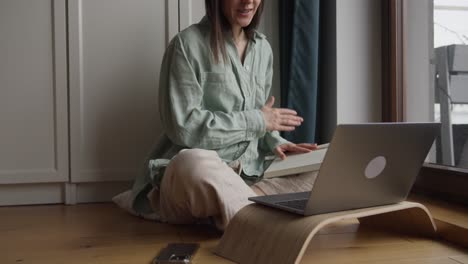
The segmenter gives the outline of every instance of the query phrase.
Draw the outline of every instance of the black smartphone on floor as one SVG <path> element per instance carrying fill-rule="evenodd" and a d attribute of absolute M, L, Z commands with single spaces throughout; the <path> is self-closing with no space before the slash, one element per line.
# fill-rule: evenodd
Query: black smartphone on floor
<path fill-rule="evenodd" d="M 152 264 L 189 264 L 200 245 L 196 243 L 170 243 L 164 248 L 160 251 L 158 255 L 153 260 Z"/>

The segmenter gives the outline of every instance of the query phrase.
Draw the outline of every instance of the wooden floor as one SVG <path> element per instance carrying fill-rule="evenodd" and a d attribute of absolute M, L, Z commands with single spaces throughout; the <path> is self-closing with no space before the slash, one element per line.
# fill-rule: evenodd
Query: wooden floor
<path fill-rule="evenodd" d="M 52 206 L 0 207 L 0 263 L 68 264 L 107 263 L 128 263 L 132 264 L 149 263 L 159 250 L 169 242 L 199 242 L 201 246 L 194 259 L 194 263 L 232 263 L 211 253 L 222 234 L 207 226 L 176 226 L 150 222 L 128 215 L 110 203 L 69 206 L 56 205 Z M 349 221 L 328 226 L 313 239 L 301 263 L 394 263 L 417 264 L 421 263 L 446 264 L 468 264 L 468 250 L 449 243 L 414 237 L 408 237 L 359 227 L 358 221 Z"/>

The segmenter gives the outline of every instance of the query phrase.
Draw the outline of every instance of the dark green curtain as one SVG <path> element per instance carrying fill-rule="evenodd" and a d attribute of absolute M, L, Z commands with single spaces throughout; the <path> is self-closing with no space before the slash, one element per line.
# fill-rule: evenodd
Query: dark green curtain
<path fill-rule="evenodd" d="M 318 82 L 319 42 L 319 20 L 320 0 L 280 0 L 280 30 L 281 94 L 281 106 L 296 110 L 301 117 L 305 118 L 303 124 L 294 131 L 284 133 L 283 136 L 290 141 L 297 143 L 315 143 L 317 139 Z"/>

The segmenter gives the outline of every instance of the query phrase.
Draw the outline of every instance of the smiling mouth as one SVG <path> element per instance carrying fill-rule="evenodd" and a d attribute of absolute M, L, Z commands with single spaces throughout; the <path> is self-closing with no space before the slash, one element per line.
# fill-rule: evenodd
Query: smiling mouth
<path fill-rule="evenodd" d="M 238 12 L 243 15 L 244 15 L 248 14 L 254 10 L 252 9 L 241 9 L 243 10 L 238 10 Z"/>

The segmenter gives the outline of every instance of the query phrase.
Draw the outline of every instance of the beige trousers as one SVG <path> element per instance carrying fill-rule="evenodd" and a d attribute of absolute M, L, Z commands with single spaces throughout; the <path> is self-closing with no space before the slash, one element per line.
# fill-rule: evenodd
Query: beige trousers
<path fill-rule="evenodd" d="M 232 168 L 222 161 L 215 151 L 196 149 L 188 149 L 182 151 L 174 157 L 166 169 L 165 174 L 161 183 L 160 190 L 153 190 L 149 195 L 153 209 L 160 213 L 162 221 L 177 224 L 184 224 L 197 222 L 201 219 L 212 218 L 219 229 L 224 230 L 229 222 L 239 210 L 250 203 L 247 198 L 257 195 Z M 265 194 L 274 194 L 290 192 L 310 191 L 316 176 L 315 172 L 292 176 L 269 179 L 265 179 L 257 183 L 253 187 Z"/>

